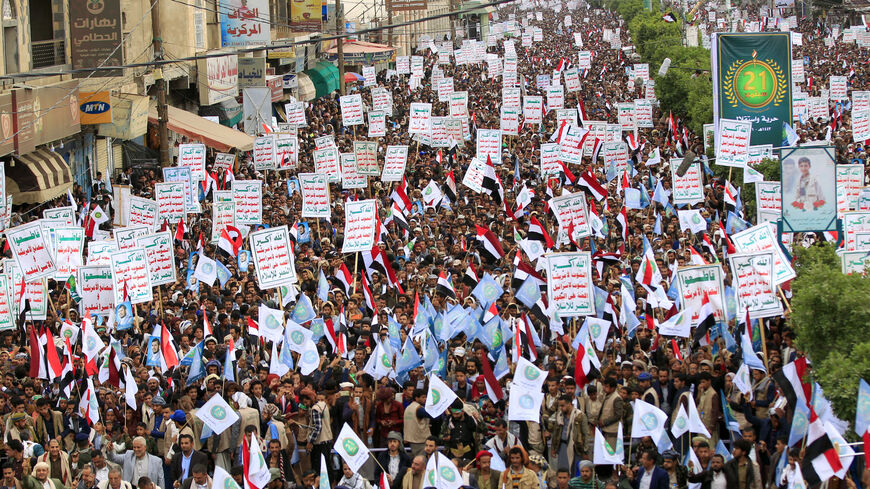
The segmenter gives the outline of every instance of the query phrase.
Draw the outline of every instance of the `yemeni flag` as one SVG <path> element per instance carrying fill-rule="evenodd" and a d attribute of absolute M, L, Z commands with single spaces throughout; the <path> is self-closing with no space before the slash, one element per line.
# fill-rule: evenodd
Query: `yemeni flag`
<path fill-rule="evenodd" d="M 801 463 L 801 470 L 809 486 L 814 486 L 828 480 L 843 468 L 839 454 L 825 428 L 824 423 L 816 414 L 814 410 L 810 407 L 810 424 L 807 434 L 805 455 Z"/>
<path fill-rule="evenodd" d="M 336 286 L 345 291 L 345 295 L 349 297 L 350 296 L 353 283 L 353 277 L 344 263 L 342 263 L 335 271 L 331 281 Z"/>
<path fill-rule="evenodd" d="M 391 208 L 390 221 L 394 223 L 398 228 L 404 231 L 406 237 L 411 230 L 405 215 L 397 204 L 394 201 Z"/>
<path fill-rule="evenodd" d="M 806 405 L 811 405 L 812 393 L 812 387 L 810 382 L 804 380 L 807 374 L 808 364 L 806 357 L 799 357 L 794 361 L 787 364 L 778 371 L 773 374 L 774 379 L 787 398 L 790 405 L 797 405 L 798 400 L 803 401 Z"/>
<path fill-rule="evenodd" d="M 582 389 L 592 380 L 600 375 L 596 366 L 597 360 L 594 351 L 586 351 L 589 344 L 587 339 L 578 344 L 575 360 L 575 381 L 578 387 Z"/>
<path fill-rule="evenodd" d="M 531 240 L 535 240 L 541 242 L 547 250 L 556 246 L 547 232 L 545 227 L 540 223 L 533 214 L 530 219 L 527 236 Z"/>
<path fill-rule="evenodd" d="M 174 343 L 171 335 L 164 323 L 161 323 L 162 330 L 161 331 L 161 351 L 165 365 L 165 371 L 179 365 L 179 361 Z"/>
<path fill-rule="evenodd" d="M 218 243 L 219 248 L 227 252 L 231 257 L 237 257 L 243 245 L 243 241 L 242 234 L 239 229 L 234 226 L 228 225 L 221 231 Z"/>
<path fill-rule="evenodd" d="M 472 288 L 477 286 L 479 282 L 479 278 L 476 270 L 471 262 L 469 264 L 462 278 L 462 283 Z"/>
<path fill-rule="evenodd" d="M 495 169 L 490 156 L 488 155 L 483 177 L 481 185 L 485 192 L 494 199 L 498 199 L 499 188 L 500 186 L 497 177 Z M 500 204 L 500 201 L 496 202 Z"/>
<path fill-rule="evenodd" d="M 719 220 L 718 223 L 720 230 L 727 247 L 727 251 L 728 255 L 736 253 L 736 249 L 727 233 L 723 224 L 721 220 Z"/>
<path fill-rule="evenodd" d="M 707 265 L 706 261 L 703 257 L 693 246 L 689 245 L 688 249 L 690 253 L 690 260 L 692 265 Z"/>
<path fill-rule="evenodd" d="M 488 354 L 481 355 L 481 372 L 483 376 L 487 392 L 491 399 L 492 399 L 496 402 L 503 400 L 505 395 L 498 381 L 493 372 Z"/>
<path fill-rule="evenodd" d="M 539 288 L 545 290 L 547 285 L 547 283 L 543 276 L 528 263 L 520 259 L 519 261 L 515 260 L 514 265 L 516 268 L 514 272 L 511 284 L 511 287 L 518 290 L 526 280 L 530 278 L 538 284 Z"/>
<path fill-rule="evenodd" d="M 29 375 L 32 378 L 42 378 L 44 375 L 44 354 L 41 343 L 37 334 L 36 327 L 34 326 L 29 329 L 29 343 L 31 346 L 30 364 Z M 43 375 L 40 374 L 42 370 Z"/>
<path fill-rule="evenodd" d="M 599 155 L 604 143 L 604 141 L 600 139 L 596 138 L 595 141 L 593 148 L 593 152 L 592 159 L 593 164 L 597 163 Z"/>
<path fill-rule="evenodd" d="M 397 186 L 395 190 L 391 193 L 391 200 L 397 204 L 403 211 L 407 212 L 412 209 L 412 204 L 407 194 L 406 190 L 407 186 L 404 176 L 401 185 Z"/>
<path fill-rule="evenodd" d="M 373 315 L 373 319 L 377 317 L 377 309 L 373 293 L 372 292 L 365 273 L 361 273 L 361 278 L 362 286 L 366 303 L 367 308 L 372 311 Z"/>
<path fill-rule="evenodd" d="M 710 329 L 716 324 L 715 315 L 715 309 L 706 291 L 705 290 L 702 300 L 698 316 L 698 323 L 693 338 L 694 342 L 698 344 L 705 344 L 709 343 L 708 336 Z"/>
<path fill-rule="evenodd" d="M 628 229 L 627 228 L 627 212 L 625 207 L 623 206 L 622 210 L 616 217 L 617 224 L 620 229 L 620 233 L 624 244 L 627 242 Z"/>
<path fill-rule="evenodd" d="M 456 202 L 457 200 L 456 183 L 454 174 L 452 170 L 447 173 L 445 183 L 442 188 L 444 194 L 448 197 L 451 202 Z"/>
<path fill-rule="evenodd" d="M 481 243 L 481 247 L 483 251 L 483 255 L 491 262 L 495 262 L 501 259 L 505 254 L 498 239 L 489 228 L 475 224 L 477 234 L 476 239 Z"/>
<path fill-rule="evenodd" d="M 737 211 L 737 191 L 730 182 L 726 180 L 725 185 L 723 196 L 726 209 L 735 212 Z"/>
<path fill-rule="evenodd" d="M 447 275 L 445 271 L 441 271 L 436 285 L 435 292 L 443 295 L 450 298 L 456 299 L 456 294 L 452 283 Z"/>
<path fill-rule="evenodd" d="M 607 189 L 598 182 L 598 180 L 591 171 L 587 169 L 587 170 L 580 174 L 576 184 L 580 187 L 587 193 L 594 197 L 596 201 L 600 201 L 608 195 Z"/>

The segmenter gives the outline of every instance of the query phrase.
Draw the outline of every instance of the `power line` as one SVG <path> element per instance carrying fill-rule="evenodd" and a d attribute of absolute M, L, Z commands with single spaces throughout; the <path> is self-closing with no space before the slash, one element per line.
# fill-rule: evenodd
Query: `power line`
<path fill-rule="evenodd" d="M 319 37 L 313 39 L 260 46 L 254 47 L 225 50 L 218 52 L 189 56 L 172 60 L 157 60 L 141 63 L 132 63 L 115 66 L 101 66 L 90 68 L 63 70 L 51 72 L 29 73 L 20 73 L 12 75 L 1 75 L 0 79 L 31 77 L 60 76 L 70 74 L 124 69 L 129 68 L 156 67 L 172 64 L 187 62 L 262 51 L 281 49 L 327 41 L 344 39 L 354 36 L 398 28 L 442 18 L 454 16 L 476 11 L 492 6 L 515 2 L 517 0 L 495 0 L 488 3 L 476 6 L 397 23 L 360 30 L 353 33 L 348 33 Z"/>

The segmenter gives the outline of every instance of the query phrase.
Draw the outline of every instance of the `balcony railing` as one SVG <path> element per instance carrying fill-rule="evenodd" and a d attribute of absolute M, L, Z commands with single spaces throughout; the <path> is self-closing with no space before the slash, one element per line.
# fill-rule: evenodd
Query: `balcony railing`
<path fill-rule="evenodd" d="M 65 64 L 65 41 L 62 39 L 58 40 L 39 41 L 31 43 L 32 61 L 33 68 L 36 69 Z"/>

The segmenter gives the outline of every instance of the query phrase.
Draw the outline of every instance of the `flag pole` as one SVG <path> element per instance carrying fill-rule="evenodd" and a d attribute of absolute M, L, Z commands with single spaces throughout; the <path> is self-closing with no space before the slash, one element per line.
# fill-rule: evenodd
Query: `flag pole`
<path fill-rule="evenodd" d="M 765 329 L 764 318 L 759 318 L 760 330 L 762 346 L 762 349 L 764 357 L 764 362 L 765 368 L 768 372 L 770 371 L 768 363 L 768 355 L 766 341 L 766 336 Z"/>

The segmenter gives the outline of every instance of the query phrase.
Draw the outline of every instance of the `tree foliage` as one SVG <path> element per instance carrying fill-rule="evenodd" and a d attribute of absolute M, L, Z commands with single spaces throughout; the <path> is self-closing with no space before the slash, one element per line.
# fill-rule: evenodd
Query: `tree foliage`
<path fill-rule="evenodd" d="M 791 302 L 793 312 L 790 317 L 790 322 L 795 331 L 798 347 L 806 352 L 813 365 L 814 379 L 818 381 L 828 399 L 832 402 L 835 412 L 841 419 L 849 421 L 854 419 L 856 409 L 858 382 L 860 378 L 870 379 L 870 338 L 866 333 L 866 325 L 870 323 L 870 280 L 857 275 L 844 275 L 841 271 L 839 258 L 831 245 L 795 248 L 795 265 L 797 276 L 792 285 L 794 296 Z"/>

